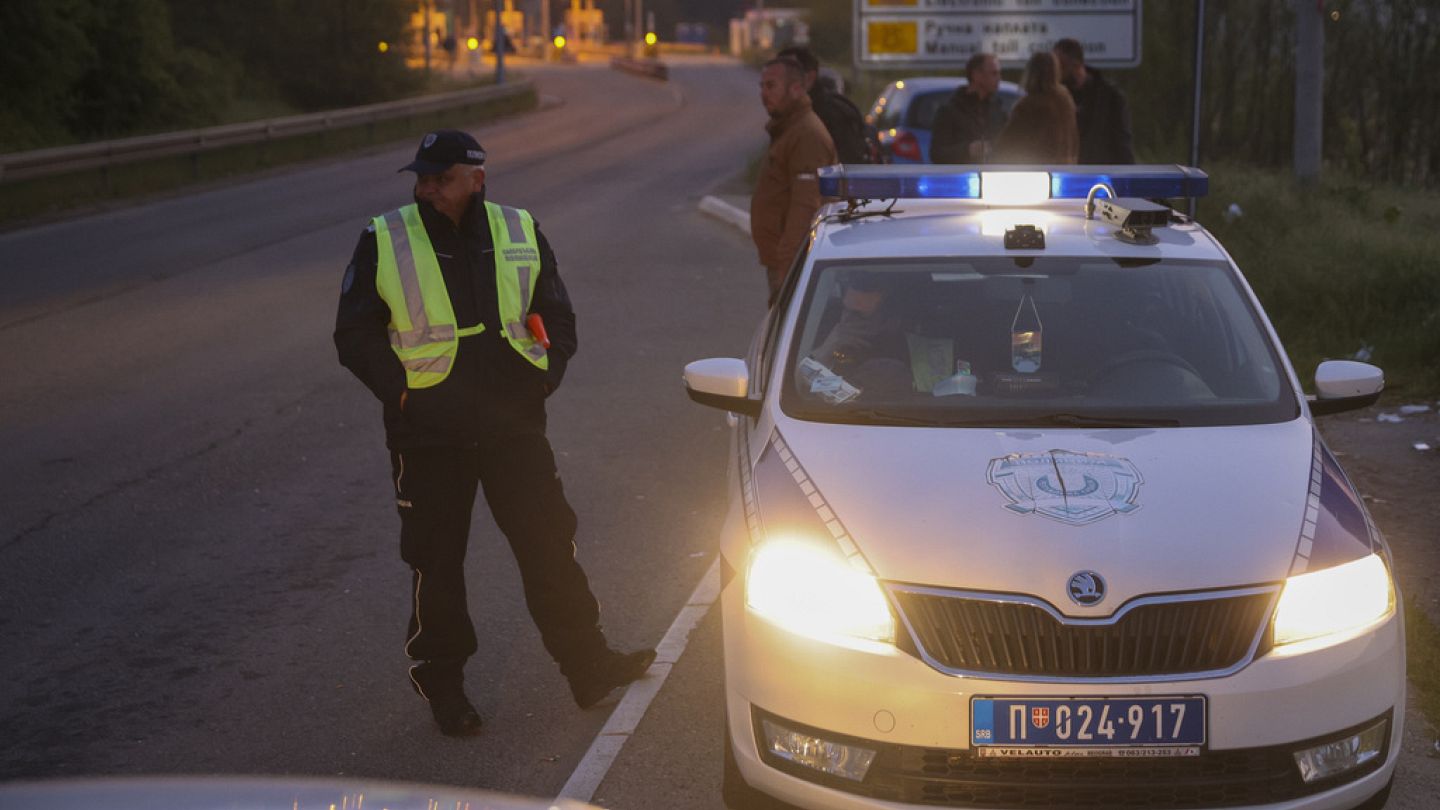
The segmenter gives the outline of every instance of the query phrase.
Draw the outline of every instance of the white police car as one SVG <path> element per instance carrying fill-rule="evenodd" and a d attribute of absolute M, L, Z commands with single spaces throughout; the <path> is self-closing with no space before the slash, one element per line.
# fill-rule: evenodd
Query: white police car
<path fill-rule="evenodd" d="M 1200 196 L 1209 180 L 1184 167 L 1067 167 L 1050 171 L 955 167 L 835 167 L 820 172 L 828 204 L 745 359 L 701 359 L 684 370 L 691 398 L 732 413 L 731 504 L 721 543 L 727 730 L 726 794 L 733 807 L 761 792 L 801 807 L 1342 808 L 1383 805 L 1398 754 L 1405 698 L 1403 628 L 1389 551 L 1311 417 L 1374 402 L 1384 382 L 1379 368 L 1351 362 L 1321 363 L 1309 402 L 1253 292 L 1222 246 L 1199 225 L 1149 199 Z"/>

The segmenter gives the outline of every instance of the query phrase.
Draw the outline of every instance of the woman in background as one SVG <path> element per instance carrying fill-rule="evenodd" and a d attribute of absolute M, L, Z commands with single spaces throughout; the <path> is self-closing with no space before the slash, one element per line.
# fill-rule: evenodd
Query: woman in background
<path fill-rule="evenodd" d="M 1059 81 L 1059 67 L 1055 56 L 1049 50 L 1033 54 L 1026 66 L 1022 82 L 1026 95 L 1015 104 L 1009 120 L 997 141 L 993 162 L 1016 164 L 1073 164 L 1077 161 L 1079 143 L 1074 102 L 1070 94 Z"/>

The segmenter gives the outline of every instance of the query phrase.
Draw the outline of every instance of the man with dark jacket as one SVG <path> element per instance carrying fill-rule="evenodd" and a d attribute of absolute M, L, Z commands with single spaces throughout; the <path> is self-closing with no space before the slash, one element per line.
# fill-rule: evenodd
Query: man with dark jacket
<path fill-rule="evenodd" d="M 796 60 L 803 69 L 805 85 L 813 110 L 830 135 L 840 163 L 871 163 L 872 158 L 865 128 L 864 117 L 856 105 L 837 88 L 832 78 L 819 76 L 819 60 L 807 47 L 791 46 L 778 51 L 776 58 Z"/>
<path fill-rule="evenodd" d="M 412 603 L 404 651 L 414 661 L 409 678 L 445 735 L 476 734 L 482 722 L 463 690 L 463 665 L 478 647 L 467 607 L 464 565 L 471 514 L 478 485 L 519 566 L 528 608 L 545 646 L 567 678 L 576 704 L 587 709 L 615 688 L 641 677 L 654 659 L 653 649 L 623 654 L 610 649 L 600 628 L 598 604 L 574 555 L 575 516 L 565 498 L 546 434 L 545 398 L 556 389 L 577 346 L 574 315 L 551 248 L 528 212 L 491 203 L 485 197 L 484 150 L 468 133 L 444 129 L 425 136 L 413 162 L 401 169 L 416 172 L 415 203 L 375 218 L 359 239 L 342 285 L 334 337 L 340 360 L 381 402 L 401 528 L 401 558 L 412 568 Z"/>
<path fill-rule="evenodd" d="M 1122 92 L 1107 81 L 1099 70 L 1085 66 L 1083 46 L 1076 39 L 1064 38 L 1054 44 L 1053 51 L 1059 61 L 1062 82 L 1070 92 L 1075 104 L 1079 139 L 1079 164 L 1134 164 L 1130 113 L 1126 99 Z"/>
<path fill-rule="evenodd" d="M 993 144 L 1006 124 L 1006 115 L 1001 106 L 998 94 L 1001 72 L 998 60 L 992 53 L 976 53 L 966 64 L 967 85 L 957 88 L 947 101 L 937 110 L 932 132 L 930 159 L 932 163 L 975 164 L 987 162 Z"/>

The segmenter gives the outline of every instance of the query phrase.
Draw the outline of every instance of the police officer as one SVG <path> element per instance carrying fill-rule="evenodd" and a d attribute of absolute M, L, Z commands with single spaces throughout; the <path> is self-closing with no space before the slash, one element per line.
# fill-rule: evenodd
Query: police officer
<path fill-rule="evenodd" d="M 485 152 L 473 137 L 457 130 L 427 133 L 407 171 L 415 171 L 414 203 L 374 218 L 359 240 L 343 280 L 334 338 L 341 362 L 381 401 L 401 527 L 401 557 L 412 568 L 412 605 L 405 645 L 413 688 L 427 700 L 441 732 L 454 737 L 476 733 L 482 722 L 463 690 L 463 665 L 478 647 L 467 607 L 464 565 L 472 508 L 478 486 L 518 562 L 529 611 L 581 709 L 594 705 L 614 689 L 641 677 L 654 659 L 654 650 L 621 653 L 610 649 L 600 627 L 598 604 L 574 555 L 575 514 L 567 503 L 546 435 L 545 398 L 556 389 L 577 346 L 574 314 L 549 244 L 528 211 L 495 204 L 485 198 Z"/>

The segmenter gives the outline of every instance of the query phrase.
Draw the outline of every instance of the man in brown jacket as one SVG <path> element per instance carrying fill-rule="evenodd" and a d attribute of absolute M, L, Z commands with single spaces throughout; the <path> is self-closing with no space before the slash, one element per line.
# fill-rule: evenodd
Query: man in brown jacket
<path fill-rule="evenodd" d="M 771 142 L 751 203 L 751 232 L 762 264 L 766 269 L 769 288 L 769 303 L 773 305 L 787 273 L 809 230 L 811 220 L 822 203 L 816 173 L 819 168 L 838 162 L 835 146 L 823 124 L 813 111 L 804 83 L 804 70 L 796 60 L 775 58 L 765 65 L 761 74 L 761 100 L 770 118 L 766 125 Z"/>

